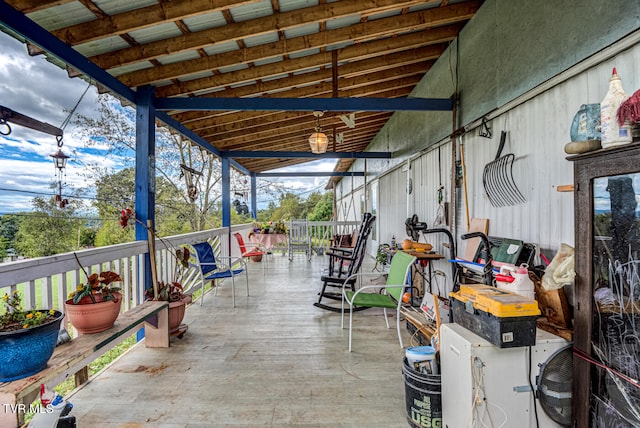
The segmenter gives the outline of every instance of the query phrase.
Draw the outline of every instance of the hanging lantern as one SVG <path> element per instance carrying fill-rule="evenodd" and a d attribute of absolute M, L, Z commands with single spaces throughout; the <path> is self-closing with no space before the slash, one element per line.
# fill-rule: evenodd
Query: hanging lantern
<path fill-rule="evenodd" d="M 327 151 L 328 143 L 328 137 L 322 131 L 320 126 L 319 119 L 323 115 L 323 111 L 314 111 L 314 115 L 316 118 L 316 123 L 315 132 L 311 134 L 309 138 L 309 142 L 312 153 L 317 154 L 322 154 Z"/>

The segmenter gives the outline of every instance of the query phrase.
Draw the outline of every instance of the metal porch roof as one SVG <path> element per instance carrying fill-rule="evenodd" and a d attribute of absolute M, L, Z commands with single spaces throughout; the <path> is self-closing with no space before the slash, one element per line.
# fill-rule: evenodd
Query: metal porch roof
<path fill-rule="evenodd" d="M 5 2 L 132 90 L 144 85 L 154 85 L 157 97 L 307 98 L 330 97 L 356 98 L 361 97 L 392 98 L 406 97 L 482 4 L 482 0 L 208 0 L 173 1 L 161 0 L 6 0 Z M 249 171 L 260 172 L 315 160 L 309 150 L 308 137 L 316 126 L 312 111 L 168 111 L 171 117 L 221 151 L 289 151 L 310 153 L 308 158 L 243 158 L 236 161 Z M 362 111 L 355 114 L 355 128 L 349 128 L 337 112 L 327 112 L 320 120 L 323 131 L 330 136 L 329 152 L 363 152 L 393 113 Z M 343 159 L 336 163 L 336 171 L 347 171 L 353 160 Z"/>

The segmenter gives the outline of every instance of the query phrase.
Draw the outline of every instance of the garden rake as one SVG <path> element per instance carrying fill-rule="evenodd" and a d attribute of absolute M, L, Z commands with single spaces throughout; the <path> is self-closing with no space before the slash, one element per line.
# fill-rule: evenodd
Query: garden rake
<path fill-rule="evenodd" d="M 513 164 L 515 157 L 513 154 L 501 155 L 506 139 L 507 132 L 502 130 L 499 145 L 496 156 L 494 160 L 485 165 L 483 173 L 483 184 L 485 192 L 491 204 L 495 207 L 510 206 L 525 202 L 525 198 L 518 188 L 513 178 Z"/>

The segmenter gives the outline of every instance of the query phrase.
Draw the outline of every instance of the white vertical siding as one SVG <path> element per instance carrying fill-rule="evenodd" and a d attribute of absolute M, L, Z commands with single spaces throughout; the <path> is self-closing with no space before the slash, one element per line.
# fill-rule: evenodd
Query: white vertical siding
<path fill-rule="evenodd" d="M 536 244 L 550 260 L 563 242 L 574 246 L 574 199 L 572 193 L 556 192 L 557 185 L 573 184 L 573 164 L 568 159 L 563 147 L 570 141 L 570 128 L 574 116 L 582 104 L 599 103 L 608 89 L 608 80 L 614 65 L 622 79 L 625 90 L 630 95 L 640 88 L 640 45 L 636 45 L 583 72 L 494 118 L 489 123 L 493 132 L 493 139 L 481 138 L 474 128 L 458 139 L 464 145 L 469 217 L 489 218 L 489 235 L 518 239 Z M 399 241 L 406 236 L 404 222 L 413 213 L 432 227 L 437 208 L 437 189 L 441 183 L 444 187 L 444 201 L 450 201 L 451 174 L 455 174 L 451 159 L 451 145 L 445 141 L 439 150 L 436 146 L 410 161 L 410 170 L 399 167 L 379 177 L 379 223 L 378 235 L 381 242 L 388 242 L 394 233 Z M 508 132 L 502 155 L 512 153 L 516 156 L 513 165 L 513 180 L 526 199 L 525 203 L 504 207 L 493 207 L 485 193 L 482 180 L 485 166 L 495 158 L 502 129 Z M 461 180 L 456 189 L 456 238 L 466 232 L 466 225 L 463 189 Z M 447 241 L 446 236 L 428 235 L 427 240 L 434 245 L 434 249 L 447 257 L 449 253 L 441 244 Z M 412 195 L 406 193 L 407 175 L 414 181 Z M 451 270 L 442 262 L 434 266 L 448 274 Z M 456 243 L 459 255 L 466 245 L 459 238 Z"/>
<path fill-rule="evenodd" d="M 573 193 L 557 193 L 556 186 L 573 183 L 573 164 L 567 158 L 564 147 L 570 140 L 570 128 L 574 116 L 582 104 L 599 103 L 606 93 L 612 68 L 616 67 L 627 93 L 631 95 L 640 85 L 640 46 L 636 46 L 601 64 L 545 92 L 533 99 L 492 120 L 493 139 L 489 140 L 478 136 L 476 132 L 470 132 L 463 137 L 467 168 L 467 182 L 469 189 L 469 210 L 472 217 L 490 218 L 490 235 L 511 237 L 538 244 L 543 249 L 552 250 L 545 255 L 551 258 L 562 242 L 574 244 L 574 226 Z M 509 132 L 502 155 L 512 152 L 516 158 L 513 167 L 514 181 L 526 198 L 525 203 L 509 207 L 492 207 L 485 193 L 482 182 L 484 166 L 495 158 L 501 130 Z"/>
<path fill-rule="evenodd" d="M 406 217 L 407 196 L 406 189 L 407 172 L 399 168 L 380 178 L 379 183 L 379 209 L 378 220 L 379 230 L 378 237 L 379 243 L 390 243 L 392 236 L 395 236 L 397 240 L 404 236 L 404 221 Z"/>

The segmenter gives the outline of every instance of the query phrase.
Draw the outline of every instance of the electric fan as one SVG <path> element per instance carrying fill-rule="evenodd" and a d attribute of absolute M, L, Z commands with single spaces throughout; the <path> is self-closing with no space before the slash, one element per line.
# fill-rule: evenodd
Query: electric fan
<path fill-rule="evenodd" d="M 572 386 L 573 356 L 571 344 L 557 351 L 545 362 L 540 365 L 540 372 L 536 379 L 537 385 L 537 395 L 540 405 L 549 418 L 563 426 L 571 426 Z"/>
<path fill-rule="evenodd" d="M 414 242 L 419 240 L 419 235 L 420 231 L 428 230 L 427 222 L 419 222 L 418 217 L 415 213 L 412 217 L 406 219 L 405 223 L 407 236 L 408 234 Z"/>

